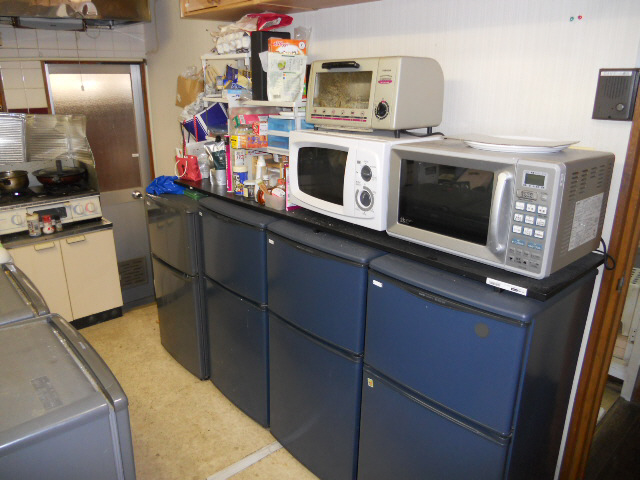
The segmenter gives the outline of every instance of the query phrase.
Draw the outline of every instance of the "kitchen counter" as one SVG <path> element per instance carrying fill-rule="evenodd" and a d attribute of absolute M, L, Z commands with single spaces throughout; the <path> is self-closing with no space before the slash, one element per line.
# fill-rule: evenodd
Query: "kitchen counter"
<path fill-rule="evenodd" d="M 325 231 L 398 255 L 484 283 L 489 279 L 503 283 L 505 288 L 515 287 L 528 297 L 542 301 L 547 300 L 586 274 L 604 263 L 604 255 L 593 252 L 547 277 L 541 280 L 530 278 L 487 265 L 389 236 L 385 231 L 380 232 L 345 222 L 301 208 L 293 211 L 278 211 L 263 206 L 252 200 L 227 192 L 224 186 L 212 185 L 209 180 L 194 181 L 179 180 L 175 182 L 190 189 L 281 218 L 300 223 Z"/>
<path fill-rule="evenodd" d="M 87 234 L 103 230 L 113 229 L 113 224 L 108 219 L 100 218 L 71 224 L 63 225 L 63 230 L 52 234 L 43 234 L 37 237 L 30 237 L 27 231 L 0 236 L 0 242 L 7 248 L 15 248 L 27 245 L 32 245 L 41 242 L 46 242 L 63 239 L 72 236 Z"/>

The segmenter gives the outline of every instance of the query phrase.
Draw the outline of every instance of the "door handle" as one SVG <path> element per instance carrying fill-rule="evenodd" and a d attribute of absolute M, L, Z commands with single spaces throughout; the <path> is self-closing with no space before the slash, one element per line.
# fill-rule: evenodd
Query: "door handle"
<path fill-rule="evenodd" d="M 43 243 L 35 245 L 34 248 L 37 252 L 38 251 L 44 250 L 56 247 L 54 242 L 46 242 L 48 243 Z"/>
<path fill-rule="evenodd" d="M 132 192 L 132 198 L 136 199 L 140 199 L 143 198 L 143 194 L 140 191 L 136 190 Z"/>
<path fill-rule="evenodd" d="M 86 238 L 84 235 L 80 235 L 80 236 L 73 237 L 66 240 L 67 244 L 70 244 L 82 242 L 86 240 Z"/>

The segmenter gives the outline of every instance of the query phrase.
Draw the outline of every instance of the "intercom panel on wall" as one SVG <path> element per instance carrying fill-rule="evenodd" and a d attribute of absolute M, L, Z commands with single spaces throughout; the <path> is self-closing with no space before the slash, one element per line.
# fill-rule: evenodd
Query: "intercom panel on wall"
<path fill-rule="evenodd" d="M 593 119 L 616 120 L 632 120 L 640 73 L 640 69 L 636 68 L 629 69 L 600 69 L 594 108 L 592 117 Z"/>

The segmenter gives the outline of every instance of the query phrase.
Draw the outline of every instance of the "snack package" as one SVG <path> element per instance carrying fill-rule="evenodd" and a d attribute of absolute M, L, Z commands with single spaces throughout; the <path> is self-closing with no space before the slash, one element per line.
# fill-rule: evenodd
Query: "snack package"
<path fill-rule="evenodd" d="M 268 51 L 271 52 L 287 55 L 307 55 L 307 42 L 304 40 L 289 39 L 275 38 L 268 38 Z"/>

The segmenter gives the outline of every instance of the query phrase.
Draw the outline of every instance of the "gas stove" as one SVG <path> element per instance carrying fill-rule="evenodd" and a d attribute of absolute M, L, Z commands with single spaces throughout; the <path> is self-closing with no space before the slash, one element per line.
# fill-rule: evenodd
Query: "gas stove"
<path fill-rule="evenodd" d="M 0 235 L 19 232 L 27 230 L 26 214 L 37 213 L 41 215 L 48 214 L 59 217 L 63 224 L 67 224 L 102 217 L 99 191 L 83 185 L 70 185 L 68 186 L 57 186 L 53 189 L 39 186 L 8 194 L 0 194 Z"/>

